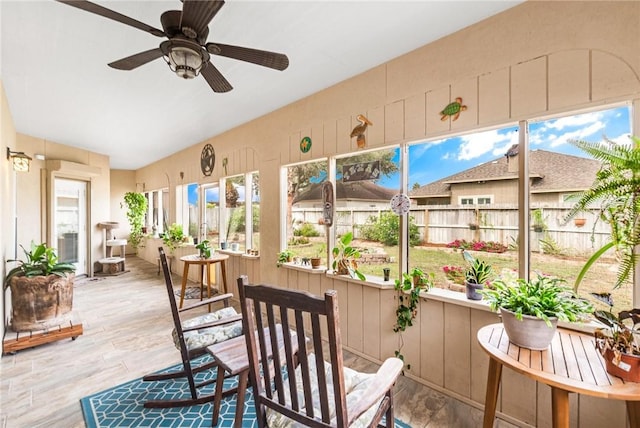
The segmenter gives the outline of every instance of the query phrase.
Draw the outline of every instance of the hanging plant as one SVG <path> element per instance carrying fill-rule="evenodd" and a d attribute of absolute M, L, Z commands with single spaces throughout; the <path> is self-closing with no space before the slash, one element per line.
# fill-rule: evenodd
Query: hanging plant
<path fill-rule="evenodd" d="M 412 326 L 417 314 L 420 296 L 420 292 L 429 290 L 433 285 L 433 274 L 424 274 L 420 269 L 414 268 L 411 274 L 407 273 L 402 273 L 402 280 L 396 279 L 394 287 L 397 293 L 396 323 L 393 328 L 394 333 L 399 333 L 399 349 L 395 351 L 395 356 L 404 362 L 404 357 L 401 351 L 404 345 L 402 334 L 408 327 Z M 414 275 L 416 275 L 421 279 L 418 281 L 414 281 Z M 411 364 L 406 364 L 407 369 L 411 368 Z"/>
<path fill-rule="evenodd" d="M 147 209 L 147 199 L 142 193 L 132 192 L 126 192 L 124 196 L 124 202 L 120 203 L 122 209 L 124 203 L 128 209 L 126 214 L 131 228 L 128 243 L 136 250 L 140 245 L 144 237 L 142 229 L 144 222 Z"/>

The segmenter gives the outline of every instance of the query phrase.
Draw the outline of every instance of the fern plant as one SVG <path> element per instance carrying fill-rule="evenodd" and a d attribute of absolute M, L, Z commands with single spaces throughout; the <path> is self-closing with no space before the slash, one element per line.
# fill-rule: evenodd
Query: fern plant
<path fill-rule="evenodd" d="M 622 145 L 605 138 L 604 143 L 594 143 L 571 139 L 572 144 L 602 163 L 592 187 L 581 193 L 577 201 L 565 218 L 565 222 L 596 205 L 601 207 L 597 221 L 602 221 L 608 224 L 611 230 L 611 241 L 595 252 L 587 262 L 577 277 L 574 286 L 576 291 L 588 269 L 608 250 L 614 248 L 620 260 L 620 264 L 614 289 L 627 282 L 634 269 L 639 255 L 634 253 L 634 247 L 640 244 L 640 138 L 632 136 L 630 145 Z"/>

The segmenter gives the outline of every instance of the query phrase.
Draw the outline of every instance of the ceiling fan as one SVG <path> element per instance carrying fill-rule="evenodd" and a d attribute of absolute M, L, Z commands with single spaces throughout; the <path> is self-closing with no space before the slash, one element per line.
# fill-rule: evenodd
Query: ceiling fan
<path fill-rule="evenodd" d="M 218 43 L 206 42 L 209 32 L 208 25 L 224 4 L 224 0 L 183 0 L 183 11 L 173 10 L 165 11 L 160 17 L 163 31 L 97 4 L 83 0 L 56 0 L 62 3 L 105 17 L 147 32 L 155 36 L 168 38 L 157 48 L 135 54 L 108 64 L 112 68 L 123 70 L 131 70 L 163 56 L 172 71 L 182 78 L 191 79 L 201 74 L 215 92 L 228 92 L 234 88 L 210 61 L 210 54 L 221 56 L 248 62 L 282 71 L 288 67 L 289 61 L 286 55 L 278 53 Z"/>

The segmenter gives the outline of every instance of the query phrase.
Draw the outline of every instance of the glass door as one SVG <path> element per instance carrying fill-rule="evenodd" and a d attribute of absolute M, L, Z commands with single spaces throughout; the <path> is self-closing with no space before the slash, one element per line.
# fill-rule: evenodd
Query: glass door
<path fill-rule="evenodd" d="M 52 246 L 57 247 L 57 254 L 60 262 L 73 263 L 76 267 L 76 275 L 82 275 L 87 274 L 87 236 L 86 232 L 87 216 L 87 182 L 78 180 L 55 178 L 54 183 L 54 229 Z"/>

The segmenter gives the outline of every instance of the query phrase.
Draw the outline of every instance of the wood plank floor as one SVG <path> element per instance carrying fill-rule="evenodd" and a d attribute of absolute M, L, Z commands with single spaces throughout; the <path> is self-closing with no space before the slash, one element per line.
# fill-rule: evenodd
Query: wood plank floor
<path fill-rule="evenodd" d="M 157 266 L 136 257 L 127 257 L 126 266 L 131 272 L 118 276 L 89 278 L 77 281 L 74 292 L 74 314 L 83 322 L 84 334 L 74 341 L 67 339 L 3 356 L 0 360 L 0 427 L 9 428 L 61 427 L 68 428 L 85 426 L 79 401 L 83 397 L 177 363 L 180 357 L 170 338 L 172 322 L 162 276 L 157 276 Z M 481 425 L 482 413 L 478 410 L 402 376 L 396 387 L 396 416 L 414 427 L 475 427 Z M 349 353 L 345 353 L 346 365 L 359 370 L 374 371 L 377 365 Z M 176 276 L 173 284 L 180 284 L 180 278 Z M 511 426 L 499 422 L 500 427 Z"/>

